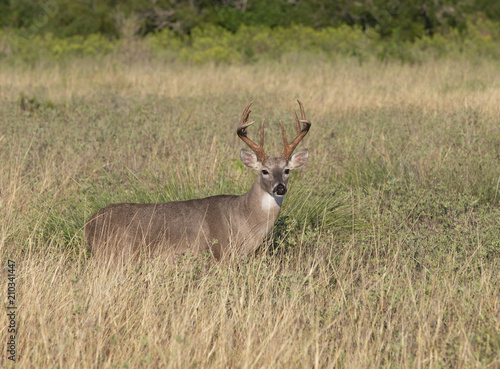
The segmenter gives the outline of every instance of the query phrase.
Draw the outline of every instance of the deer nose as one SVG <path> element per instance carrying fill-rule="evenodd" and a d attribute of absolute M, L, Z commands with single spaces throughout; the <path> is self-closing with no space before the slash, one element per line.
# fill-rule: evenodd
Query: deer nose
<path fill-rule="evenodd" d="M 282 196 L 286 194 L 287 190 L 286 186 L 284 184 L 280 183 L 274 189 L 274 191 L 277 195 Z"/>

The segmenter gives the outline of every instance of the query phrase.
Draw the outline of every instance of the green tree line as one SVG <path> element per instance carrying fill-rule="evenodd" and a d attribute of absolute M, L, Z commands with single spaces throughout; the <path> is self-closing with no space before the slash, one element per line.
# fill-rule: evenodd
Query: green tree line
<path fill-rule="evenodd" d="M 344 25 L 373 29 L 383 38 L 391 37 L 406 41 L 411 41 L 426 36 L 432 36 L 436 33 L 445 33 L 451 28 L 465 31 L 467 26 L 467 18 L 472 16 L 486 18 L 500 24 L 500 1 L 482 0 L 280 0 L 74 0 L 0 0 L 0 29 L 31 29 L 31 33 L 50 33 L 57 37 L 97 34 L 118 38 L 123 35 L 123 19 L 134 19 L 134 25 L 132 32 L 143 36 L 158 30 L 167 29 L 181 35 L 190 35 L 193 29 L 208 26 L 218 26 L 234 33 L 242 26 L 289 27 L 299 25 L 311 27 L 316 30 Z"/>

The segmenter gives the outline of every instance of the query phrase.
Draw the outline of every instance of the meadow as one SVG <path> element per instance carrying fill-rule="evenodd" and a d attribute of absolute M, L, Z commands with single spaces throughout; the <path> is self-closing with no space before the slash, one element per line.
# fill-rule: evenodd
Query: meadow
<path fill-rule="evenodd" d="M 65 62 L 5 63 L 0 70 L 0 248 L 2 297 L 7 289 L 7 259 L 16 261 L 16 362 L 8 361 L 6 350 L 8 317 L 0 313 L 1 368 L 285 368 L 498 368 L 500 363 L 500 64 L 493 59 L 441 58 L 414 64 L 342 56 L 333 60 L 315 54 L 291 53 L 277 60 L 263 60 L 257 63 L 201 64 L 126 56 L 76 57 Z M 99 208 L 114 202 L 153 202 L 179 200 L 222 194 L 244 194 L 256 176 L 239 162 L 239 151 L 245 145 L 236 137 L 236 127 L 245 105 L 254 99 L 253 118 L 266 118 L 266 151 L 275 156 L 281 153 L 279 118 L 291 129 L 297 97 L 302 101 L 313 127 L 300 146 L 310 148 L 309 164 L 291 175 L 290 187 L 277 223 L 262 248 L 252 257 L 215 263 L 207 255 L 181 258 L 174 267 L 157 258 L 121 268 L 100 264 L 87 252 L 82 230 L 85 220 Z"/>

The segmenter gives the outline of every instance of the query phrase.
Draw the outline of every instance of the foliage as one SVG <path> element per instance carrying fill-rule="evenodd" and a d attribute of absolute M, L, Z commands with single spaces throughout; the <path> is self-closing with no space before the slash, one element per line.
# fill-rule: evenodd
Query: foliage
<path fill-rule="evenodd" d="M 0 4 L 0 28 L 9 29 L 23 29 L 35 34 L 50 32 L 57 37 L 65 37 L 98 33 L 111 37 L 121 37 L 119 18 L 124 16 L 135 20 L 138 24 L 136 32 L 143 35 L 165 29 L 171 30 L 178 34 L 189 35 L 194 29 L 210 26 L 219 26 L 234 33 L 243 26 L 276 28 L 281 27 L 287 28 L 297 25 L 319 29 L 344 25 L 360 27 L 364 30 L 374 27 L 381 37 L 394 37 L 403 41 L 411 41 L 426 36 L 432 36 L 437 33 L 446 33 L 449 28 L 454 28 L 462 32 L 467 28 L 467 16 L 483 14 L 487 19 L 498 23 L 500 19 L 500 5 L 481 0 L 460 1 L 452 0 L 387 1 L 383 0 L 325 0 L 303 1 L 271 0 L 149 0 L 127 0 L 123 1 L 101 0 L 68 1 L 64 0 L 22 0 L 14 1 L 2 0 Z"/>
<path fill-rule="evenodd" d="M 412 64 L 440 58 L 463 56 L 467 58 L 500 57 L 500 28 L 497 24 L 484 18 L 470 18 L 467 24 L 467 33 L 462 33 L 457 29 L 449 29 L 446 34 L 425 35 L 410 42 L 398 37 L 382 39 L 376 29 L 370 29 L 363 31 L 360 27 L 343 25 L 318 29 L 305 26 L 276 27 L 250 26 L 241 25 L 235 33 L 218 26 L 209 25 L 192 29 L 190 36 L 182 36 L 171 30 L 167 29 L 148 34 L 145 38 L 111 39 L 98 34 L 60 38 L 48 33 L 31 35 L 21 30 L 0 31 L 0 56 L 32 62 L 42 59 L 49 60 L 60 60 L 67 57 L 92 56 L 104 55 L 108 53 L 123 54 L 128 58 L 137 59 L 154 56 L 198 64 L 210 62 L 230 64 L 241 63 L 250 63 L 263 59 L 279 60 L 290 55 L 302 55 L 302 57 L 325 57 L 332 60 L 344 56 L 355 56 L 360 62 L 375 57 L 383 61 L 394 60 Z"/>
<path fill-rule="evenodd" d="M 12 56 L 30 62 L 39 61 L 43 59 L 47 60 L 56 59 L 54 60 L 63 59 L 69 57 L 77 57 L 86 56 L 93 57 L 101 55 L 105 55 L 117 47 L 118 42 L 109 40 L 108 38 L 98 34 L 93 34 L 86 36 L 79 36 L 79 35 L 63 38 L 56 38 L 50 33 L 33 35 L 29 37 L 21 32 L 11 31 L 7 32 L 0 32 L 0 57 Z"/>

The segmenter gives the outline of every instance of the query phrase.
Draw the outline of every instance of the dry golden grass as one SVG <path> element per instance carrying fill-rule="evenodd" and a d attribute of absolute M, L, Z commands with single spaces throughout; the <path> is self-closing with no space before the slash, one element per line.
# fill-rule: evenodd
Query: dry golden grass
<path fill-rule="evenodd" d="M 329 111 L 339 111 L 392 106 L 414 106 L 424 110 L 471 108 L 497 115 L 500 109 L 500 79 L 497 63 L 488 59 L 481 63 L 462 60 L 445 59 L 420 65 L 404 65 L 393 63 L 366 62 L 361 65 L 351 59 L 341 59 L 334 63 L 315 59 L 306 62 L 292 60 L 282 63 L 271 62 L 254 65 L 239 65 L 217 66 L 208 64 L 199 66 L 169 64 L 156 60 L 133 63 L 120 63 L 109 57 L 100 62 L 85 60 L 75 61 L 67 65 L 47 66 L 42 63 L 28 70 L 10 67 L 3 68 L 0 72 L 0 98 L 9 100 L 16 99 L 20 93 L 46 96 L 55 101 L 66 101 L 71 98 L 90 96 L 97 92 L 112 93 L 133 97 L 152 95 L 170 98 L 192 98 L 208 96 L 235 95 L 257 99 L 261 96 L 273 96 L 279 106 L 288 106 L 292 97 L 299 96 L 306 101 L 312 110 L 319 114 Z"/>
<path fill-rule="evenodd" d="M 494 60 L 475 65 L 462 61 L 444 60 L 416 66 L 370 63 L 359 65 L 351 60 L 271 63 L 234 66 L 190 66 L 163 64 L 157 61 L 127 64 L 105 59 L 101 62 L 76 60 L 65 66 L 41 64 L 31 69 L 9 66 L 0 70 L 0 243 L 2 290 L 7 289 L 6 259 L 16 260 L 17 364 L 7 360 L 6 349 L 0 356 L 1 368 L 152 368 L 169 367 L 364 368 L 399 367 L 408 368 L 495 368 L 500 366 L 500 286 L 499 131 L 500 69 Z M 256 99 L 254 118 L 289 119 L 297 97 L 303 101 L 313 126 L 304 146 L 311 148 L 311 161 L 303 171 L 294 174 L 283 212 L 265 248 L 254 257 L 215 264 L 207 256 L 179 260 L 176 266 L 167 266 L 160 258 L 120 269 L 100 264 L 86 254 L 81 230 L 85 219 L 100 206 L 119 201 L 160 201 L 246 191 L 254 178 L 236 162 L 240 145 L 233 129 L 247 101 Z M 266 140 L 272 152 L 279 152 L 279 127 L 270 123 Z M 5 312 L 0 315 L 0 337 L 5 348 L 8 322 Z"/>
<path fill-rule="evenodd" d="M 399 254 L 397 244 L 391 258 L 375 265 L 354 252 L 352 244 L 338 245 L 331 255 L 312 252 L 293 256 L 306 259 L 298 266 L 296 260 L 261 258 L 220 265 L 193 264 L 187 259 L 183 268 L 168 270 L 160 259 L 141 267 L 119 271 L 98 266 L 92 261 L 77 263 L 64 254 L 48 257 L 32 256 L 19 264 L 19 341 L 20 367 L 241 367 L 371 367 L 390 366 L 413 367 L 481 367 L 482 358 L 477 353 L 477 342 L 471 331 L 487 336 L 499 328 L 481 325 L 482 319 L 498 312 L 498 302 L 491 298 L 499 295 L 490 281 L 498 279 L 492 270 L 474 276 L 475 285 L 460 285 L 465 272 L 445 269 L 439 273 L 415 272 Z M 339 257 L 334 268 L 329 265 Z M 473 307 L 464 305 L 464 300 Z"/>

